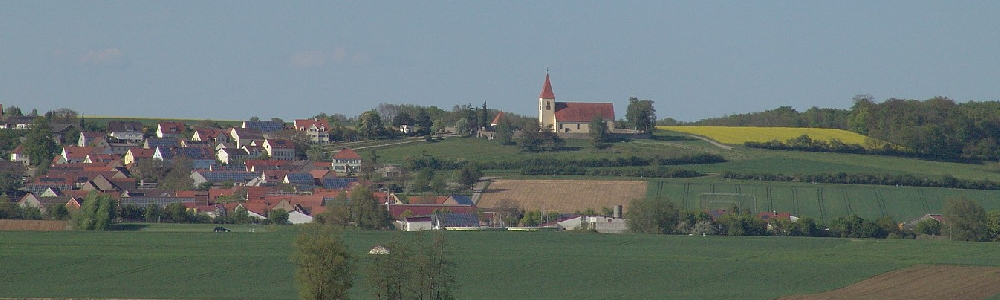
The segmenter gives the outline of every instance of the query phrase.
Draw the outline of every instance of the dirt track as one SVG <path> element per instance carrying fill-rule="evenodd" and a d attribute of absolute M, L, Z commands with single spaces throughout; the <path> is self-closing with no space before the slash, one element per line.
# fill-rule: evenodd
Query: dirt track
<path fill-rule="evenodd" d="M 45 220 L 20 220 L 0 219 L 0 231 L 57 231 L 66 230 L 68 226 L 67 221 Z"/>
<path fill-rule="evenodd" d="M 958 266 L 936 265 L 922 265 L 894 271 L 876 276 L 852 285 L 839 289 L 819 294 L 787 296 L 778 299 L 784 300 L 847 299 L 980 299 L 994 295 L 1000 294 L 1000 268 L 993 267 Z"/>

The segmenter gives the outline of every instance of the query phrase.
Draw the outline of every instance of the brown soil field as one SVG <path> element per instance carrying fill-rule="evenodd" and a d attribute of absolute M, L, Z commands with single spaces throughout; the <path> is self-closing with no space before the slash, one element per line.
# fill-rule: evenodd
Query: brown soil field
<path fill-rule="evenodd" d="M 0 219 L 0 231 L 59 231 L 68 229 L 68 221 L 46 220 L 18 220 Z"/>
<path fill-rule="evenodd" d="M 843 288 L 819 294 L 803 295 L 797 295 L 779 298 L 783 300 L 847 299 L 980 299 L 994 295 L 1000 294 L 1000 267 L 957 266 L 939 265 L 921 265 L 894 271 L 876 276 Z"/>
<path fill-rule="evenodd" d="M 600 212 L 603 207 L 611 208 L 615 205 L 622 205 L 627 212 L 629 202 L 633 199 L 645 198 L 648 184 L 644 181 L 606 181 L 584 180 L 496 180 L 484 191 L 477 205 L 484 208 L 497 207 L 504 201 L 515 201 L 523 208 L 529 210 L 541 210 L 568 213 L 592 208 Z"/>

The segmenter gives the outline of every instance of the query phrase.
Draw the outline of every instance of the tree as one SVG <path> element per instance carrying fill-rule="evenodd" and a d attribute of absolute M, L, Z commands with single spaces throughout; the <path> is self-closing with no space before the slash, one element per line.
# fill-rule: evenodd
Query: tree
<path fill-rule="evenodd" d="M 20 108 L 16 106 L 8 106 L 3 113 L 6 116 L 23 116 L 23 114 Z"/>
<path fill-rule="evenodd" d="M 50 125 L 47 119 L 43 118 L 36 118 L 25 137 L 24 146 L 27 154 L 30 160 L 30 165 L 34 166 L 47 165 L 51 162 L 55 155 L 59 151 L 59 147 L 53 139 Z"/>
<path fill-rule="evenodd" d="M 110 195 L 98 194 L 95 192 L 91 192 L 84 198 L 84 202 L 80 209 L 73 214 L 72 219 L 72 223 L 75 229 L 80 230 L 107 230 L 111 228 L 112 222 L 116 216 L 115 202 Z"/>
<path fill-rule="evenodd" d="M 370 140 L 382 137 L 384 129 L 383 121 L 378 112 L 374 110 L 363 112 L 359 117 L 359 124 L 357 128 L 359 135 L 364 138 Z"/>
<path fill-rule="evenodd" d="M 414 125 L 415 123 L 414 119 L 406 112 L 401 112 L 395 116 L 392 121 L 392 125 L 398 127 L 400 127 L 404 125 Z"/>
<path fill-rule="evenodd" d="M 986 241 L 990 239 L 987 230 L 987 216 L 985 211 L 979 204 L 968 199 L 963 196 L 956 199 L 950 199 L 946 201 L 943 216 L 948 221 L 947 228 L 952 240 L 965 241 Z"/>
<path fill-rule="evenodd" d="M 457 134 L 463 137 L 467 137 L 472 134 L 473 128 L 468 118 L 462 118 L 455 122 L 456 134 Z"/>
<path fill-rule="evenodd" d="M 669 234 L 673 232 L 679 222 L 679 210 L 671 203 L 665 199 L 657 198 L 651 198 L 649 199 L 634 199 L 630 202 L 627 214 L 627 225 L 630 231 L 638 233 L 659 234 Z"/>
<path fill-rule="evenodd" d="M 420 108 L 415 119 L 417 127 L 417 135 L 430 135 L 432 132 L 432 127 L 434 124 L 430 116 L 425 108 Z"/>
<path fill-rule="evenodd" d="M 591 144 L 597 149 L 603 149 L 607 147 L 608 137 L 608 128 L 607 124 L 600 115 L 595 115 L 590 122 L 589 127 L 588 125 Z"/>
<path fill-rule="evenodd" d="M 630 97 L 629 101 L 629 105 L 627 109 L 626 120 L 632 129 L 644 132 L 650 132 L 655 128 L 656 118 L 655 111 L 652 100 L 640 100 L 635 97 Z"/>
<path fill-rule="evenodd" d="M 432 168 L 426 167 L 417 171 L 412 182 L 411 183 L 409 189 L 410 192 L 417 192 L 415 193 L 424 192 L 430 190 L 430 184 L 434 177 L 434 173 Z"/>
<path fill-rule="evenodd" d="M 159 221 L 160 215 L 161 217 L 160 207 L 155 204 L 149 204 L 145 209 L 143 215 L 143 217 L 146 222 L 150 222 Z"/>
<path fill-rule="evenodd" d="M 914 230 L 917 233 L 936 236 L 941 234 L 942 224 L 938 221 L 934 219 L 929 218 L 919 222 L 915 225 Z"/>
<path fill-rule="evenodd" d="M 348 250 L 339 233 L 330 226 L 308 225 L 302 229 L 295 242 L 292 260 L 297 266 L 295 277 L 301 299 L 349 299 L 348 290 L 352 287 L 355 270 L 354 262 Z"/>
<path fill-rule="evenodd" d="M 350 196 L 350 203 L 352 218 L 359 228 L 372 230 L 385 228 L 390 225 L 388 213 L 380 207 L 378 201 L 368 187 L 363 186 L 359 186 L 353 189 Z"/>
<path fill-rule="evenodd" d="M 290 224 L 289 221 L 289 212 L 283 209 L 275 209 L 270 211 L 268 220 L 270 220 L 272 224 L 279 225 L 286 225 Z"/>
<path fill-rule="evenodd" d="M 9 194 L 14 191 L 17 190 L 23 186 L 23 182 L 22 177 L 24 173 L 24 169 L 22 165 L 18 164 L 11 164 L 6 167 L 0 169 L 0 194 Z"/>
<path fill-rule="evenodd" d="M 392 241 L 384 245 L 388 253 L 369 255 L 371 262 L 367 278 L 370 285 L 376 292 L 376 299 L 454 299 L 452 288 L 454 281 L 453 269 L 454 263 L 445 256 L 446 244 L 443 233 L 436 233 L 429 242 L 425 233 L 418 233 L 414 238 L 405 240 L 398 236 Z"/>
<path fill-rule="evenodd" d="M 165 214 L 168 218 L 177 223 L 182 223 L 189 222 L 190 216 L 187 211 L 186 207 L 182 203 L 177 202 L 166 205 L 165 210 Z"/>
<path fill-rule="evenodd" d="M 512 123 L 506 114 L 501 114 L 497 125 L 495 129 L 495 139 L 503 145 L 514 145 L 513 138 L 514 128 Z"/>
<path fill-rule="evenodd" d="M 543 137 L 541 133 L 541 129 L 539 123 L 534 120 L 529 120 L 524 123 L 521 136 L 519 143 L 523 151 L 527 151 L 531 152 L 538 151 L 543 142 Z"/>
<path fill-rule="evenodd" d="M 193 166 L 193 162 L 190 158 L 178 157 L 173 160 L 173 164 L 169 171 L 160 182 L 159 187 L 168 190 L 186 190 L 191 189 L 194 185 L 194 180 L 190 177 Z"/>
<path fill-rule="evenodd" d="M 460 185 L 462 189 L 467 189 L 473 186 L 479 179 L 483 175 L 481 171 L 476 167 L 471 164 L 467 164 L 460 169 L 456 170 L 454 176 L 456 182 Z"/>

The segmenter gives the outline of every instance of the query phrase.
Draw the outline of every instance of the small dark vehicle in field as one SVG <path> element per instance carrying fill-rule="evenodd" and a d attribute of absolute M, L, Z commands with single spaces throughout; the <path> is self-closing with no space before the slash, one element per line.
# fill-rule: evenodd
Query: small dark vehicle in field
<path fill-rule="evenodd" d="M 214 230 L 214 232 L 230 232 L 230 230 L 224 227 L 215 227 Z"/>

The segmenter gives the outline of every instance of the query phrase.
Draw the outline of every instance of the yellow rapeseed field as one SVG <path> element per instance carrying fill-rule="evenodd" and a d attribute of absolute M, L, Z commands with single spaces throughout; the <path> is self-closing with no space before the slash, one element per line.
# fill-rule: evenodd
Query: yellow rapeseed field
<path fill-rule="evenodd" d="M 820 140 L 829 141 L 833 139 L 837 139 L 846 144 L 864 144 L 866 136 L 844 130 L 836 129 L 806 128 L 776 127 L 747 127 L 725 126 L 658 126 L 656 129 L 687 133 L 705 137 L 726 144 L 742 144 L 748 141 L 761 142 L 776 140 L 784 142 L 789 139 L 795 138 L 803 135 L 807 135 L 814 140 Z"/>

